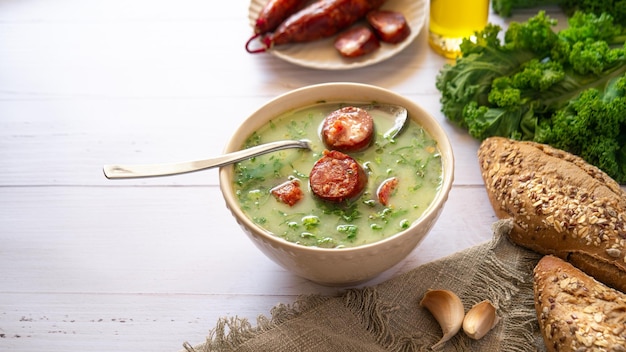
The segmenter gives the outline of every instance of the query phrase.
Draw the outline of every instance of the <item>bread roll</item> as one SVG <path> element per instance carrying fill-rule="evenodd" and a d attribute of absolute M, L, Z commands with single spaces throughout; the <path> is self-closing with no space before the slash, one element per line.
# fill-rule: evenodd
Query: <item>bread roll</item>
<path fill-rule="evenodd" d="M 544 256 L 534 269 L 534 283 L 535 306 L 540 328 L 548 352 L 566 352 L 593 351 L 626 352 L 626 294 L 608 287 L 595 280 L 570 264 L 554 256 Z"/>
<path fill-rule="evenodd" d="M 626 194 L 615 181 L 599 169 L 587 163 L 581 158 L 557 149 L 537 143 L 516 141 L 499 137 L 491 137 L 482 142 L 478 152 L 480 167 L 490 201 L 498 218 L 514 218 L 514 226 L 509 235 L 512 242 L 543 254 L 553 254 L 571 263 L 588 274 L 610 286 L 626 292 Z"/>

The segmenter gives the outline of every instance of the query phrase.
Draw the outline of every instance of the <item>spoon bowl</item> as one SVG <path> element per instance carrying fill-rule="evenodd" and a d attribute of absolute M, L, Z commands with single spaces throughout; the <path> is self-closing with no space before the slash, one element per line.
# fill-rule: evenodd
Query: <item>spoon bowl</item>
<path fill-rule="evenodd" d="M 391 139 L 395 138 L 402 131 L 406 125 L 408 118 L 408 113 L 407 109 L 403 106 L 391 104 L 375 104 L 365 108 L 365 110 L 372 109 L 378 110 L 388 115 L 390 119 L 393 119 L 394 123 L 392 127 L 383 134 L 384 138 Z"/>

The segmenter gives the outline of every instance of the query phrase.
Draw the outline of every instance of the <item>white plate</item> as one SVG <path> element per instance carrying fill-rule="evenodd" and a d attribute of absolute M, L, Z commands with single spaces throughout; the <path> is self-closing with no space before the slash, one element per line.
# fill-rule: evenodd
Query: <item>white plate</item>
<path fill-rule="evenodd" d="M 335 36 L 308 43 L 280 45 L 267 52 L 286 61 L 305 67 L 328 70 L 344 70 L 362 67 L 374 64 L 390 58 L 412 43 L 424 26 L 427 11 L 426 0 L 389 0 L 382 5 L 381 9 L 397 11 L 404 15 L 411 29 L 411 35 L 402 42 L 397 44 L 381 43 L 381 48 L 372 53 L 359 58 L 343 58 L 334 47 Z M 268 0 L 251 0 L 249 8 L 249 19 L 251 27 L 254 28 L 257 16 Z M 252 55 L 263 55 L 268 53 L 258 53 Z"/>

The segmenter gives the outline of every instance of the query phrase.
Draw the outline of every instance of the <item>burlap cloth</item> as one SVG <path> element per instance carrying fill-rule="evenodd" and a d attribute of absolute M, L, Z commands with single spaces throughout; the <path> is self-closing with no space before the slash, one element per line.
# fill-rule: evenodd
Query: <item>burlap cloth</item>
<path fill-rule="evenodd" d="M 279 304 L 271 310 L 271 317 L 259 316 L 255 327 L 247 320 L 234 317 L 221 318 L 209 333 L 205 342 L 196 346 L 184 343 L 184 350 L 191 352 L 228 351 L 282 351 L 325 352 L 356 351 L 360 352 L 395 351 L 432 351 L 431 347 L 443 336 L 439 325 L 430 313 L 418 304 L 427 289 L 447 289 L 453 291 L 462 299 L 466 311 L 477 302 L 488 299 L 497 307 L 500 320 L 494 329 L 480 340 L 472 340 L 461 331 L 437 351 L 544 351 L 533 304 L 532 270 L 541 256 L 510 243 L 506 236 L 512 225 L 511 220 L 501 220 L 493 224 L 494 235 L 492 240 L 414 269 L 375 286 L 345 290 L 338 296 L 306 295 L 290 305 Z"/>

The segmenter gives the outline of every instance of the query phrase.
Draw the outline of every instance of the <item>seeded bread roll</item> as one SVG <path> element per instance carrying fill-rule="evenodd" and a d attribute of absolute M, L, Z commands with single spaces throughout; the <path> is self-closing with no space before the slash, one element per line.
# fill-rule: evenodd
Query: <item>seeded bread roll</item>
<path fill-rule="evenodd" d="M 531 142 L 522 142 L 499 137 L 491 137 L 482 142 L 478 152 L 480 167 L 490 201 L 498 218 L 514 218 L 514 226 L 509 235 L 512 242 L 543 254 L 553 254 L 567 261 L 605 284 L 626 292 L 626 194 L 615 181 L 603 172 L 576 156 L 548 146 Z"/>
<path fill-rule="evenodd" d="M 535 306 L 541 332 L 543 336 L 546 348 L 550 352 L 574 352 L 587 351 L 626 352 L 626 294 L 608 287 L 592 278 L 570 264 L 554 256 L 544 256 L 534 269 L 534 284 Z"/>

